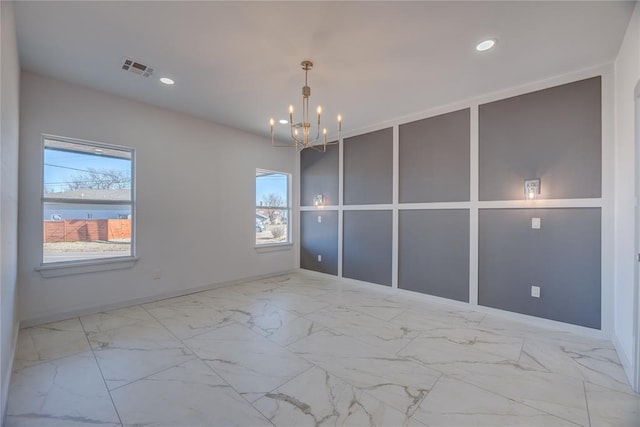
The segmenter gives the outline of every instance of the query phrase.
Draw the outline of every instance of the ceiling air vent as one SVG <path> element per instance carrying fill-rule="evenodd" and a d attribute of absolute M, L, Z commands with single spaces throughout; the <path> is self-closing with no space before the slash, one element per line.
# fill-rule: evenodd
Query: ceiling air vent
<path fill-rule="evenodd" d="M 129 71 L 138 75 L 145 77 L 149 77 L 154 73 L 154 68 L 128 58 L 123 58 L 123 61 L 121 67 L 122 70 Z"/>

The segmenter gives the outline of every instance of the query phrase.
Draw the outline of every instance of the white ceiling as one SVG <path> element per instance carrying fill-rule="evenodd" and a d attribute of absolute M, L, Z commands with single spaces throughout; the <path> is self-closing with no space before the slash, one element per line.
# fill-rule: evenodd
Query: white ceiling
<path fill-rule="evenodd" d="M 388 2 L 150 2 L 92 1 L 88 2 L 22 1 L 15 4 L 19 51 L 22 68 L 268 136 L 268 118 L 286 118 L 288 105 L 292 102 L 299 112 L 304 75 L 298 64 L 304 59 L 312 59 L 316 65 L 309 75 L 312 108 L 322 103 L 330 132 L 337 113 L 344 115 L 344 131 L 350 133 L 382 122 L 482 94 L 614 61 L 633 9 L 634 2 L 554 1 Z M 155 78 L 144 79 L 119 68 L 124 55 L 157 68 Z M 496 48 L 483 54 L 474 51 L 475 43 L 489 37 L 499 38 Z M 156 79 L 166 74 L 177 82 L 169 88 Z"/>

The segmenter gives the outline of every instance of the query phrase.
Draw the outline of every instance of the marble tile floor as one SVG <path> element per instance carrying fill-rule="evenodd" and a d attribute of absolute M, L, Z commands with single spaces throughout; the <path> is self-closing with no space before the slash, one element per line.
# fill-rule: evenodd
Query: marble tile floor
<path fill-rule="evenodd" d="M 264 280 L 254 281 L 21 330 L 9 395 L 6 426 L 130 426 L 391 426 L 630 426 L 640 426 L 640 395 L 632 393 L 611 342 L 533 326 L 447 304 L 429 302 L 410 293 L 372 285 L 357 284 L 301 271 Z"/>

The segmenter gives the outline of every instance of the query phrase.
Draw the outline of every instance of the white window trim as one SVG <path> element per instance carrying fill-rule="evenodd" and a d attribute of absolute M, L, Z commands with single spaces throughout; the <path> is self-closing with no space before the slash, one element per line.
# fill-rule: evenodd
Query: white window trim
<path fill-rule="evenodd" d="M 44 278 L 48 278 L 72 275 L 106 271 L 132 268 L 139 259 L 134 256 L 125 256 L 121 257 L 103 258 L 95 260 L 70 261 L 64 262 L 47 263 L 35 268 Z"/>
<path fill-rule="evenodd" d="M 44 263 L 44 241 L 42 237 L 40 244 L 40 265 L 34 269 L 46 278 L 113 270 L 132 268 L 139 259 L 136 255 L 136 189 L 135 181 L 136 163 L 136 152 L 134 148 L 120 145 L 103 143 L 49 134 L 41 134 L 41 152 L 43 156 L 41 164 L 42 170 L 40 190 L 41 225 L 43 221 L 44 203 L 60 201 L 59 199 L 46 197 L 44 190 L 44 158 L 45 140 L 50 139 L 66 142 L 80 144 L 97 148 L 127 151 L 131 153 L 131 201 L 126 203 L 118 201 L 100 201 L 99 204 L 129 205 L 131 209 L 131 250 L 130 255 L 118 257 L 109 257 L 94 259 L 54 262 Z M 92 201 L 83 201 L 83 203 L 92 203 Z M 69 202 L 66 198 L 63 202 Z"/>
<path fill-rule="evenodd" d="M 254 249 L 259 253 L 273 252 L 283 250 L 289 250 L 293 248 L 294 243 L 292 233 L 292 193 L 292 174 L 288 172 L 271 170 L 262 168 L 256 168 L 254 172 L 263 172 L 286 175 L 287 177 L 287 196 L 286 205 L 283 207 L 274 207 L 272 208 L 287 209 L 287 241 L 283 242 L 256 244 L 255 233 L 254 234 Z M 254 201 L 256 192 L 255 181 L 255 176 L 254 179 Z M 260 207 L 256 205 L 254 209 L 259 209 Z"/>

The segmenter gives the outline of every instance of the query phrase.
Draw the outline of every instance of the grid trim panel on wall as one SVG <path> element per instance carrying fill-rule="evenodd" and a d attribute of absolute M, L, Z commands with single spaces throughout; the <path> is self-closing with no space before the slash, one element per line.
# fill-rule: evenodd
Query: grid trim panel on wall
<path fill-rule="evenodd" d="M 470 108 L 464 109 L 400 125 L 399 130 L 399 203 L 448 202 L 469 201 L 470 197 Z"/>
<path fill-rule="evenodd" d="M 443 209 L 441 210 L 400 210 L 399 215 L 399 288 L 465 302 L 469 302 L 469 209 Z"/>
<path fill-rule="evenodd" d="M 551 209 L 479 209 L 479 304 L 500 309 L 597 329 L 601 327 L 601 211 L 597 208 Z M 531 296 L 531 286 L 540 286 L 541 296 L 537 298 Z M 534 229 L 531 222 L 535 218 L 540 220 L 540 229 Z"/>
<path fill-rule="evenodd" d="M 479 199 L 484 201 L 495 200 L 523 200 L 524 179 L 541 178 L 540 198 L 549 199 L 601 198 L 602 178 L 602 133 L 601 80 L 599 76 L 485 104 L 479 105 Z"/>
<path fill-rule="evenodd" d="M 374 284 L 382 284 L 484 307 L 551 320 L 604 332 L 611 329 L 610 290 L 603 287 L 603 277 L 609 277 L 611 243 L 603 234 L 607 229 L 603 223 L 610 214 L 610 195 L 603 172 L 610 174 L 610 132 L 607 111 L 612 80 L 603 66 L 602 74 L 586 71 L 475 98 L 406 119 L 394 120 L 341 141 L 338 160 L 340 201 L 323 209 L 336 210 L 338 217 L 338 275 Z M 528 233 L 531 229 L 531 218 L 542 217 L 543 231 L 512 240 L 510 220 L 497 221 L 495 227 L 486 227 L 489 210 L 497 216 L 515 212 L 528 217 Z M 508 277 L 510 265 L 522 262 L 515 257 L 534 248 L 537 270 L 522 269 L 518 286 Z M 542 191 L 538 200 L 526 200 L 524 192 L 524 179 L 541 178 Z M 582 288 L 568 277 L 571 271 L 583 268 L 580 260 L 589 258 L 588 277 L 581 275 Z M 532 299 L 530 286 L 537 281 L 541 281 L 542 298 Z M 500 298 L 502 287 L 517 294 L 510 305 Z M 467 214 L 455 221 L 456 225 L 446 224 L 449 215 L 460 212 Z M 304 203 L 299 207 L 303 211 L 320 211 Z M 556 230 L 551 237 L 552 245 L 547 241 L 549 229 Z M 567 218 L 573 213 L 577 216 L 574 224 Z M 554 241 L 560 235 L 568 242 Z M 581 244 L 570 246 L 571 239 Z M 547 258 L 552 252 L 557 260 Z"/>
<path fill-rule="evenodd" d="M 305 269 L 334 275 L 338 275 L 338 211 L 330 211 L 319 210 L 315 211 L 304 211 L 300 212 L 300 228 L 301 232 L 300 245 L 300 267 Z"/>
<path fill-rule="evenodd" d="M 323 195 L 323 205 L 338 205 L 339 167 L 339 145 L 330 145 L 326 147 L 326 152 L 322 152 L 311 149 L 302 150 L 300 156 L 300 206 L 314 206 L 314 198 L 318 195 Z"/>
<path fill-rule="evenodd" d="M 393 128 L 384 129 L 344 139 L 343 155 L 344 159 L 344 205 L 388 204 L 392 203 L 393 139 Z"/>
<path fill-rule="evenodd" d="M 359 210 L 343 211 L 343 277 L 374 283 L 387 286 L 392 286 L 392 210 L 365 211 Z"/>

